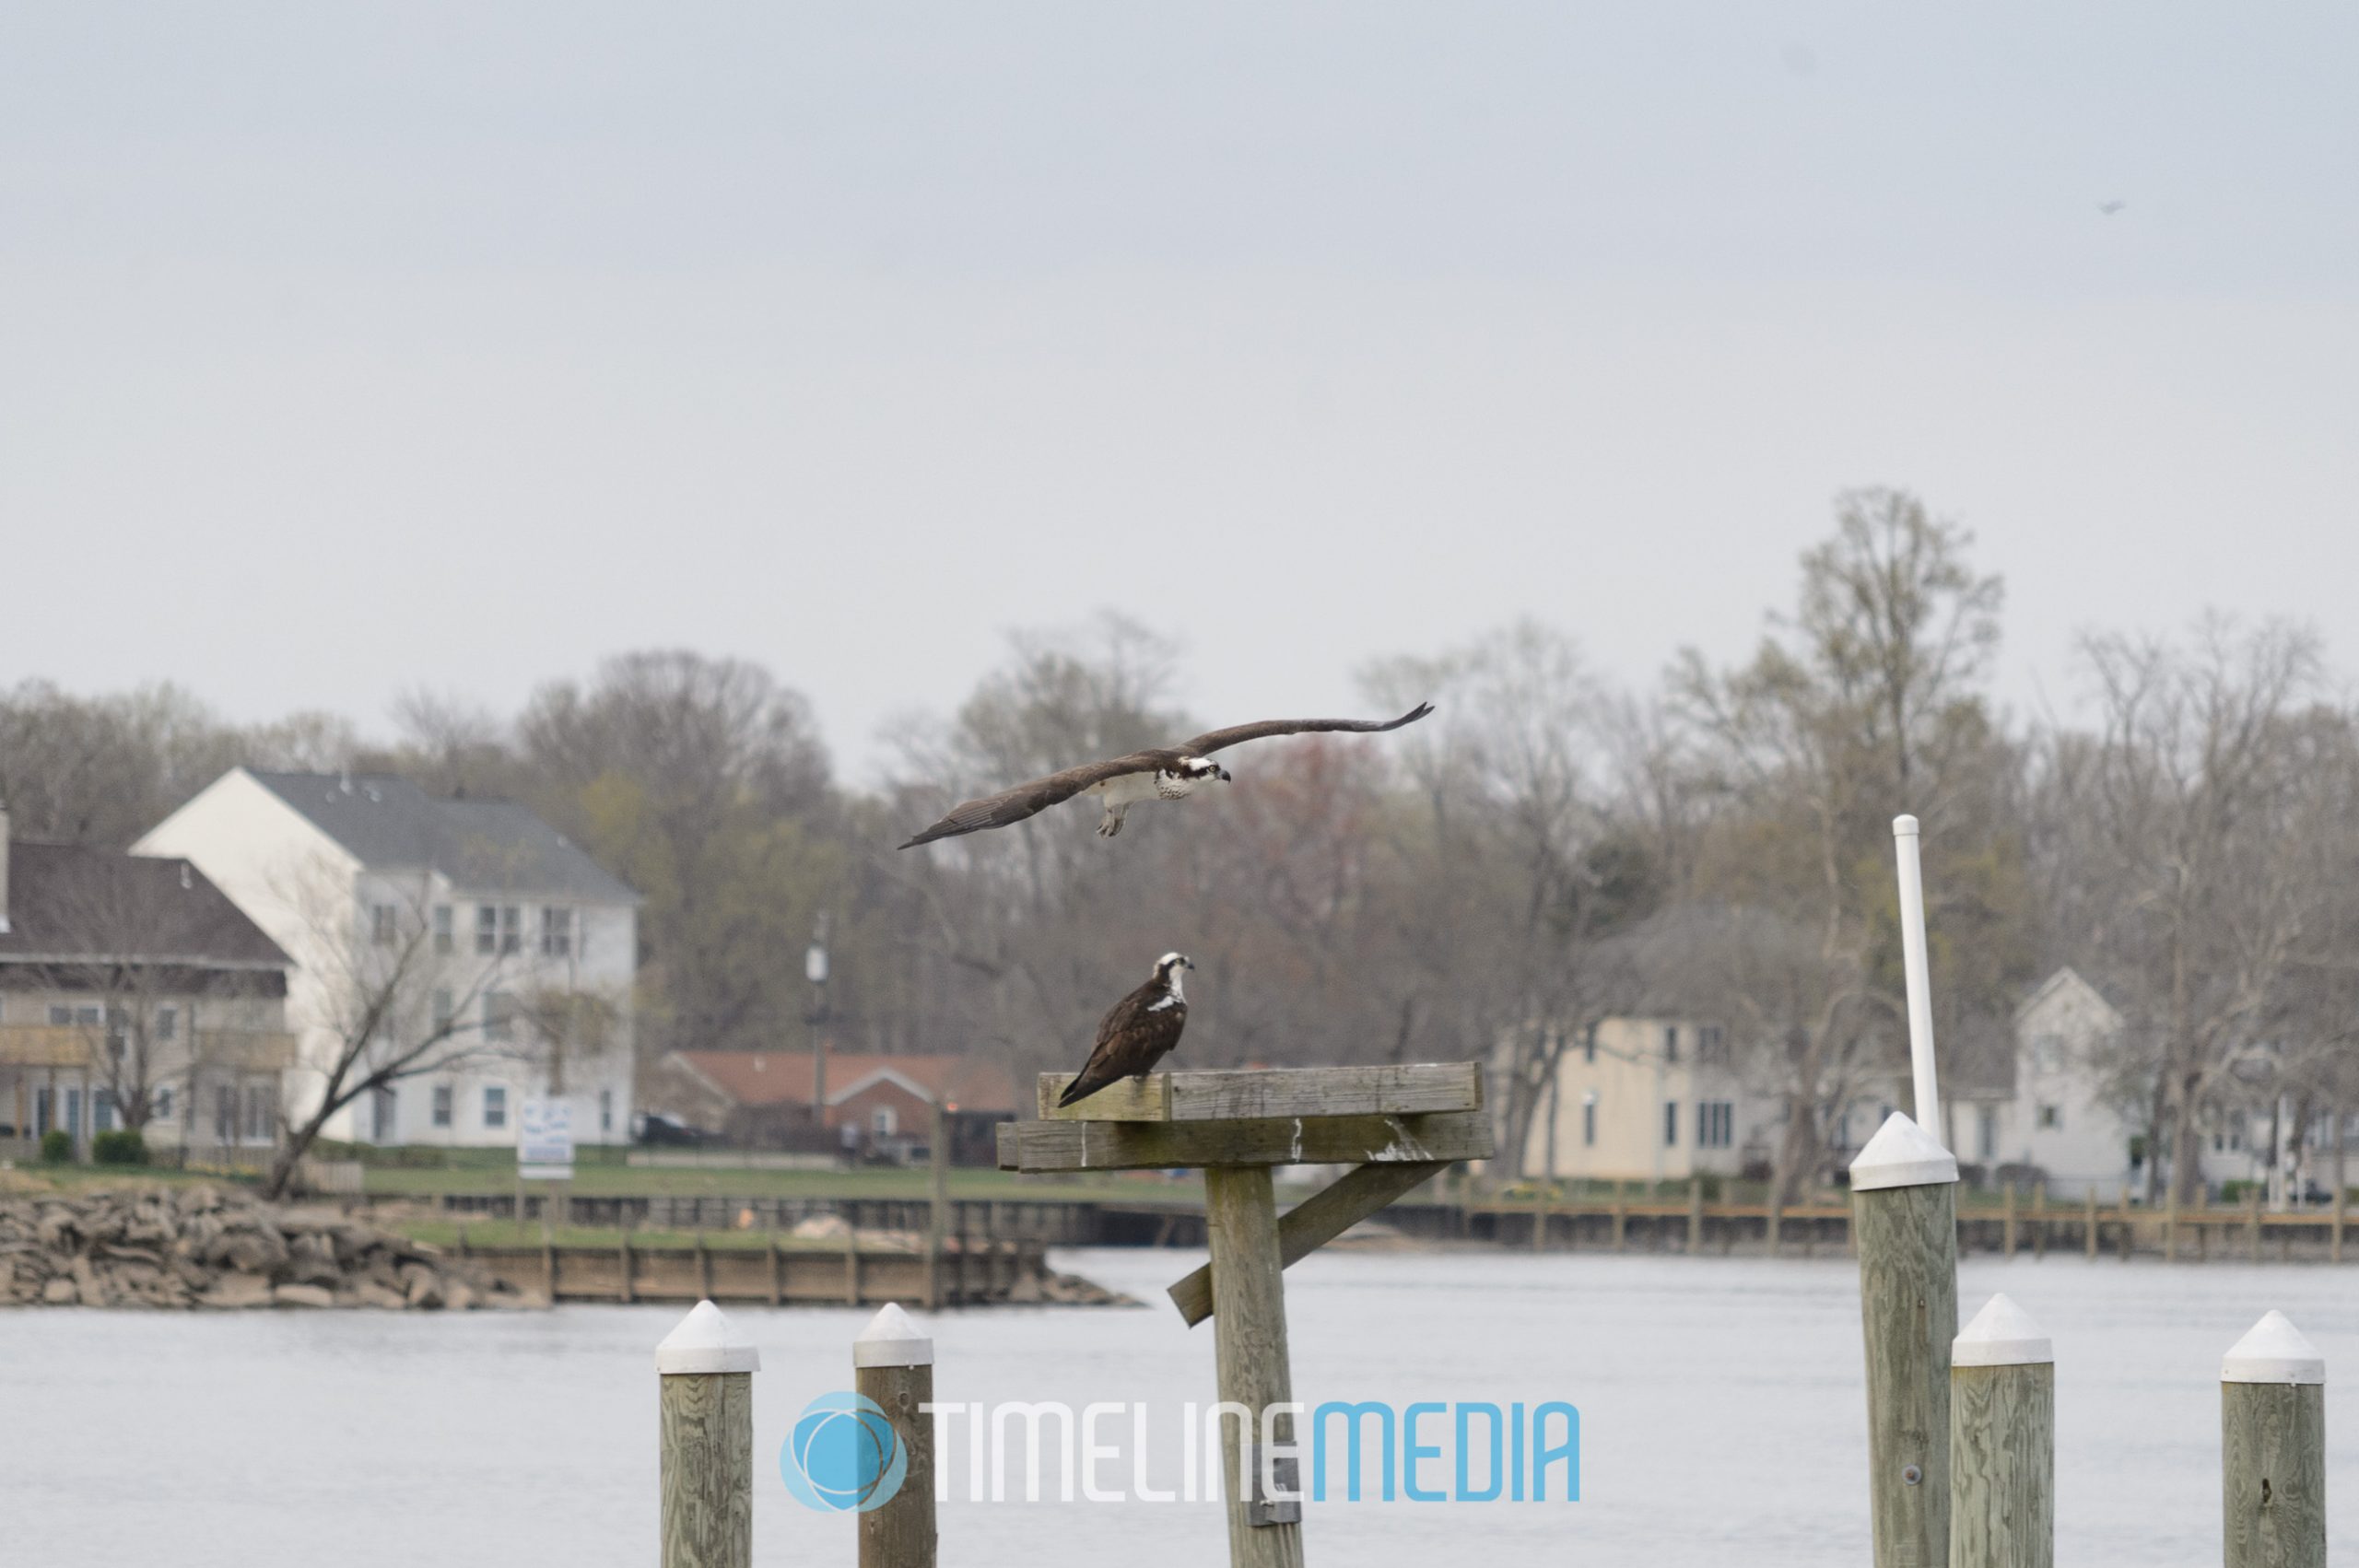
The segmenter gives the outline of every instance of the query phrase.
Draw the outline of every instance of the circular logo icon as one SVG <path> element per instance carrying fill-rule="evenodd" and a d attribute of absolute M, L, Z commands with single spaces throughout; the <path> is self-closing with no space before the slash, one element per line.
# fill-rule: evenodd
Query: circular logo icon
<path fill-rule="evenodd" d="M 826 1511 L 867 1512 L 896 1496 L 906 1479 L 909 1452 L 877 1403 L 852 1391 L 837 1391 L 813 1399 L 795 1422 L 779 1457 L 781 1476 L 791 1494 L 806 1506 Z"/>

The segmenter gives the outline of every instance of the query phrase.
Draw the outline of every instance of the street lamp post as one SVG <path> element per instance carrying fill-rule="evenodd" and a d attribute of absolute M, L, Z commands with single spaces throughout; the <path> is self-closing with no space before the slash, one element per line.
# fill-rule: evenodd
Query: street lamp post
<path fill-rule="evenodd" d="M 813 1107 L 814 1118 L 831 1156 L 835 1151 L 827 1118 L 827 1045 L 824 1028 L 827 1012 L 827 991 L 829 960 L 827 943 L 829 919 L 824 910 L 819 913 L 813 936 L 805 956 L 805 976 L 814 991 L 814 1001 L 807 1018 L 814 1062 Z"/>

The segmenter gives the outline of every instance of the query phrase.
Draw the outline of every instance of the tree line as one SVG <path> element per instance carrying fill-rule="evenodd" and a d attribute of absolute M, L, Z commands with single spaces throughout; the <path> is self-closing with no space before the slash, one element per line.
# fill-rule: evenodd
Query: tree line
<path fill-rule="evenodd" d="M 1083 760 L 1168 742 L 1203 727 L 1177 702 L 1182 649 L 1156 629 L 1110 614 L 1075 629 L 1019 635 L 952 713 L 897 731 L 887 778 L 872 789 L 839 779 L 802 694 L 752 663 L 672 650 L 621 654 L 585 680 L 551 680 L 511 715 L 420 693 L 398 703 L 389 743 L 329 714 L 241 729 L 170 685 L 91 698 L 32 680 L 0 692 L 0 789 L 20 834 L 125 844 L 229 766 L 399 771 L 435 790 L 521 799 L 641 893 L 641 1049 L 798 1047 L 816 1026 L 844 1050 L 996 1052 L 1021 1073 L 1077 1062 L 1100 1012 L 1175 947 L 1198 960 L 1185 1059 L 1196 1066 L 1493 1058 L 1507 1149 L 1520 1149 L 1557 1059 L 1602 1017 L 1640 1012 L 1719 1021 L 1751 1083 L 1785 1108 L 1773 1164 L 1790 1190 L 1825 1168 L 1844 1103 L 1906 1062 L 1890 818 L 1907 810 L 1923 822 L 1938 1037 L 1952 1082 L 2004 1073 L 2015 1004 L 2057 965 L 2076 965 L 2128 1020 L 2090 1067 L 2186 1183 L 2215 1117 L 2285 1096 L 2298 1130 L 2351 1102 L 2359 998 L 2359 719 L 2306 627 L 2212 616 L 2176 635 L 2088 631 L 2074 654 L 2086 718 L 2015 720 L 1989 694 L 2005 598 L 1965 530 L 1899 490 L 1847 493 L 1750 657 L 1723 668 L 1691 651 L 1643 690 L 1602 680 L 1565 631 L 1532 619 L 1360 672 L 1370 712 L 1436 701 L 1434 718 L 1384 738 L 1304 738 L 1236 753 L 1236 787 L 1207 801 L 1134 813 L 1120 841 L 1101 843 L 1070 806 L 1020 826 L 898 854 L 890 847 L 957 801 Z M 824 915 L 834 962 L 822 1021 L 800 958 Z"/>

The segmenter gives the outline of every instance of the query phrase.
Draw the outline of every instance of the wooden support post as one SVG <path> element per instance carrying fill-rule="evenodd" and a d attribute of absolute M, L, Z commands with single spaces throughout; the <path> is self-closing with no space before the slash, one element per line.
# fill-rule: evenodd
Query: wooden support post
<path fill-rule="evenodd" d="M 2084 1202 L 2084 1251 L 2087 1260 L 2095 1261 L 2099 1254 L 2099 1234 L 2098 1203 L 2095 1188 L 2093 1183 L 2086 1191 Z"/>
<path fill-rule="evenodd" d="M 2248 1260 L 2257 1263 L 2261 1259 L 2261 1187 L 2257 1181 L 2248 1187 L 2247 1194 L 2247 1235 Z"/>
<path fill-rule="evenodd" d="M 2044 1259 L 2048 1243 L 2047 1186 L 2044 1181 L 2035 1184 L 2031 1217 L 2033 1253 L 2036 1259 Z"/>
<path fill-rule="evenodd" d="M 1612 1218 L 1612 1250 L 1618 1255 L 1625 1250 L 1627 1213 L 1624 1182 L 1616 1180 L 1614 1186 Z"/>
<path fill-rule="evenodd" d="M 699 1295 L 709 1300 L 713 1294 L 713 1275 L 711 1256 L 700 1227 L 694 1235 L 694 1248 Z"/>
<path fill-rule="evenodd" d="M 2036 1324 L 2004 1294 L 1995 1295 L 1953 1343 L 1949 1568 L 2054 1568 L 2054 1367 L 2051 1343 Z"/>
<path fill-rule="evenodd" d="M 946 1177 L 948 1164 L 945 1112 L 938 1099 L 931 1106 L 929 1142 L 929 1201 L 925 1249 L 925 1283 L 927 1311 L 939 1312 L 943 1304 L 943 1258 L 947 1213 Z"/>
<path fill-rule="evenodd" d="M 631 1304 L 634 1299 L 634 1263 L 630 1237 L 630 1226 L 627 1219 L 621 1228 L 619 1245 L 619 1273 L 618 1300 L 624 1304 Z"/>
<path fill-rule="evenodd" d="M 1698 1255 L 1702 1248 L 1704 1223 L 1704 1195 L 1701 1176 L 1695 1176 L 1690 1179 L 1686 1240 L 1686 1252 L 1691 1256 Z"/>
<path fill-rule="evenodd" d="M 2166 1263 L 2175 1262 L 2177 1258 L 2179 1205 L 2177 1173 L 2173 1172 L 2165 1200 L 2163 1245 L 2164 1259 Z"/>
<path fill-rule="evenodd" d="M 776 1230 L 772 1229 L 767 1236 L 769 1302 L 773 1307 L 782 1305 L 782 1256 Z"/>
<path fill-rule="evenodd" d="M 2341 1160 L 2338 1156 L 2337 1186 L 2334 1196 L 2330 1244 L 2330 1262 L 2339 1264 L 2342 1258 L 2347 1204 L 2347 1190 L 2343 1185 L 2340 1169 Z"/>
<path fill-rule="evenodd" d="M 845 1305 L 852 1306 L 862 1305 L 861 1255 L 858 1230 L 849 1230 L 845 1241 Z"/>
<path fill-rule="evenodd" d="M 1941 1568 L 1947 1561 L 1950 1529 L 1951 1345 L 1955 1335 L 1956 1165 L 1953 1157 L 1904 1114 L 1895 1112 L 1850 1166 L 1853 1221 L 1857 1228 L 1869 1407 L 1872 1521 L 1875 1568 Z"/>
<path fill-rule="evenodd" d="M 1543 1185 L 1538 1190 L 1535 1197 L 1530 1244 L 1534 1251 L 1545 1251 L 1549 1221 L 1551 1189 Z"/>
<path fill-rule="evenodd" d="M 1782 1201 L 1773 1175 L 1770 1190 L 1768 1194 L 1766 1224 L 1766 1253 L 1774 1258 L 1779 1252 L 1782 1212 Z"/>
<path fill-rule="evenodd" d="M 2271 1311 L 2226 1354 L 2222 1373 L 2224 1562 L 2227 1568 L 2323 1568 L 2327 1562 L 2324 1448 L 2324 1363 L 2315 1349 L 2282 1313 Z"/>
<path fill-rule="evenodd" d="M 709 1299 L 698 1303 L 656 1350 L 659 1384 L 661 1568 L 750 1568 L 753 1475 L 751 1374 L 759 1367 L 758 1354 Z"/>
<path fill-rule="evenodd" d="M 933 1402 L 933 1344 L 897 1305 L 887 1304 L 854 1342 L 854 1391 L 880 1408 L 889 1423 L 892 1442 L 906 1450 L 906 1469 L 891 1498 L 858 1515 L 859 1568 L 935 1568 L 937 1547 L 934 1421 L 925 1407 Z M 895 1462 L 888 1451 L 883 1456 L 887 1474 Z"/>
<path fill-rule="evenodd" d="M 1230 1568 L 1299 1568 L 1303 1562 L 1299 1504 L 1262 1498 L 1258 1423 L 1268 1407 L 1292 1400 L 1279 1230 L 1269 1166 L 1213 1166 L 1204 1171 L 1206 1213 L 1215 1305 L 1218 1397 L 1250 1410 L 1258 1430 L 1241 1433 L 1234 1418 L 1221 1419 Z M 1280 1461 L 1275 1469 L 1289 1491 L 1298 1487 L 1299 1462 Z M 1288 1417 L 1274 1422 L 1273 1442 L 1290 1446 L 1296 1435 Z M 1248 1485 L 1238 1486 L 1241 1461 Z"/>
<path fill-rule="evenodd" d="M 2003 1185 L 2002 1237 L 2001 1251 L 2003 1258 L 2012 1260 L 2017 1250 L 2017 1237 L 2016 1185 L 2011 1181 Z"/>

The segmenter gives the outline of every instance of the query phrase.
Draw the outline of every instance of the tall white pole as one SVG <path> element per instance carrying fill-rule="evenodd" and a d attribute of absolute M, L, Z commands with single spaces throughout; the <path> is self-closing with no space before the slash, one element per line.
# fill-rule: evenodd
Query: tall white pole
<path fill-rule="evenodd" d="M 1900 928 L 1903 942 L 1907 1004 L 1915 1103 L 1913 1119 L 1924 1132 L 1946 1146 L 1939 1099 L 1930 994 L 1918 819 L 1904 813 L 1894 820 L 1898 878 Z"/>

